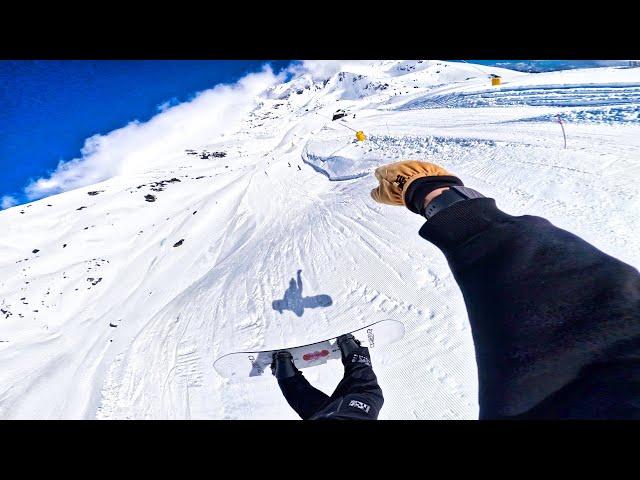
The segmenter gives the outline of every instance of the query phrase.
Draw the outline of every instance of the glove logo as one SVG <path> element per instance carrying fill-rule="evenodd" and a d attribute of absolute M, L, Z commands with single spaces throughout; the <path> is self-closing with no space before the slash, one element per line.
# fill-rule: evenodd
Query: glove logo
<path fill-rule="evenodd" d="M 399 186 L 400 190 L 402 190 L 405 184 L 407 179 L 404 177 L 400 175 L 398 175 L 395 181 Z"/>
<path fill-rule="evenodd" d="M 370 409 L 370 406 L 365 403 L 362 402 L 357 400 L 351 400 L 348 407 L 352 407 L 357 408 L 364 411 L 364 412 L 369 413 Z"/>
<path fill-rule="evenodd" d="M 371 364 L 370 359 L 363 355 L 358 354 L 354 353 L 352 357 L 351 363 L 363 363 L 367 365 L 367 366 L 371 366 Z"/>

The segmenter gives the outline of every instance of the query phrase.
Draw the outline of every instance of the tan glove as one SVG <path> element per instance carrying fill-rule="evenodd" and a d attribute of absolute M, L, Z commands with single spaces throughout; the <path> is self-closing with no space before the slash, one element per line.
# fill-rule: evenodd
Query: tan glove
<path fill-rule="evenodd" d="M 375 170 L 375 175 L 379 182 L 379 186 L 375 188 L 371 191 L 371 196 L 376 202 L 391 205 L 406 205 L 404 195 L 412 182 L 419 178 L 437 176 L 450 176 L 452 175 L 444 168 L 432 163 L 412 160 L 408 160 L 381 166 Z"/>

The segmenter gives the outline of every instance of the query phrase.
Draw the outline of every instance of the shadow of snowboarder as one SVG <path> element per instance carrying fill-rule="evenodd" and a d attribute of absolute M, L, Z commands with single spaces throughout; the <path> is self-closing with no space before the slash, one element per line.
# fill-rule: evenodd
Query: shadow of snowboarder
<path fill-rule="evenodd" d="M 288 289 L 284 293 L 283 299 L 272 301 L 272 308 L 282 314 L 284 310 L 290 310 L 295 313 L 298 317 L 302 316 L 305 308 L 327 307 L 333 304 L 330 295 L 319 295 L 308 297 L 302 297 L 302 291 L 301 270 L 297 270 L 297 282 L 293 277 L 290 281 Z"/>

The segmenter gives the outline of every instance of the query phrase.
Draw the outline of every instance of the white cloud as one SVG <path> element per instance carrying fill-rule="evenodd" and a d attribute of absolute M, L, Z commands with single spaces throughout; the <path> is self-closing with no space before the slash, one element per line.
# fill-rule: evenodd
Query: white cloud
<path fill-rule="evenodd" d="M 330 77 L 340 71 L 347 71 L 366 74 L 371 67 L 372 61 L 366 60 L 306 60 L 293 65 L 289 68 L 289 72 L 295 75 L 309 73 L 314 80 L 324 80 Z"/>
<path fill-rule="evenodd" d="M 4 195 L 0 200 L 0 208 L 2 209 L 6 209 L 14 206 L 18 204 L 18 200 L 14 197 L 9 195 Z"/>
<path fill-rule="evenodd" d="M 242 118 L 255 107 L 258 95 L 267 88 L 284 79 L 285 71 L 276 76 L 268 65 L 261 72 L 248 74 L 232 85 L 223 84 L 198 93 L 192 101 L 174 105 L 162 105 L 162 111 L 145 123 L 134 121 L 123 127 L 103 135 L 99 134 L 86 139 L 79 158 L 59 163 L 56 169 L 50 176 L 33 181 L 24 189 L 30 200 L 96 183 L 115 176 L 149 170 L 160 159 L 167 158 L 167 154 L 209 143 L 221 134 L 227 134 L 237 129 Z"/>

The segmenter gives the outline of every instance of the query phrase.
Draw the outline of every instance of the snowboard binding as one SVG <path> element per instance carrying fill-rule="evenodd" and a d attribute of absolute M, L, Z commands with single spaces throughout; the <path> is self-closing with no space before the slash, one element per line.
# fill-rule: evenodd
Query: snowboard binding
<path fill-rule="evenodd" d="M 273 354 L 273 360 L 271 364 L 271 372 L 278 380 L 288 378 L 295 376 L 298 371 L 293 362 L 293 358 L 291 353 L 285 350 L 278 351 Z"/>
<path fill-rule="evenodd" d="M 350 358 L 351 354 L 355 352 L 361 348 L 361 342 L 355 338 L 352 334 L 345 334 L 337 337 L 337 344 L 341 351 L 343 364 L 345 363 L 345 359 Z"/>

